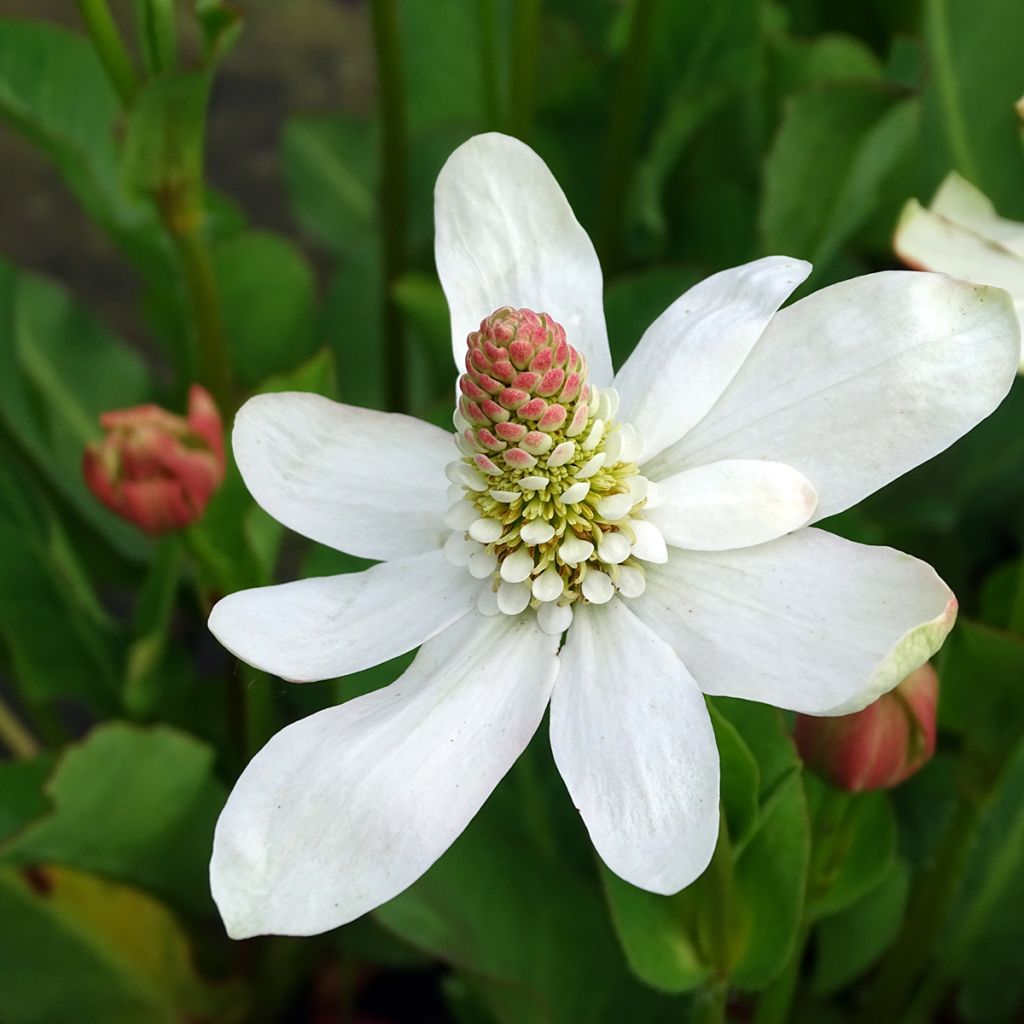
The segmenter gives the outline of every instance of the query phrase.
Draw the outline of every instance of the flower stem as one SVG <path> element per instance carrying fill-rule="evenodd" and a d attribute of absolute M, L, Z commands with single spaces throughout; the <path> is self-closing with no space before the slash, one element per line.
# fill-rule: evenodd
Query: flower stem
<path fill-rule="evenodd" d="M 0 740 L 14 757 L 20 759 L 29 759 L 40 752 L 39 744 L 6 702 L 0 697 Z"/>
<path fill-rule="evenodd" d="M 952 896 L 959 882 L 961 871 L 968 853 L 980 812 L 979 802 L 974 794 L 962 792 L 942 839 L 934 861 L 917 894 L 911 912 L 880 970 L 874 990 L 860 1018 L 862 1024 L 898 1020 L 928 958 Z"/>
<path fill-rule="evenodd" d="M 371 9 L 376 59 L 381 127 L 381 158 L 380 203 L 383 232 L 382 257 L 382 321 L 385 349 L 385 393 L 389 407 L 394 411 L 405 411 L 408 403 L 406 342 L 402 315 L 394 299 L 394 286 L 406 267 L 407 177 L 406 131 L 398 16 L 395 0 L 372 0 Z"/>
<path fill-rule="evenodd" d="M 635 156 L 650 57 L 649 52 L 653 37 L 654 17 L 657 0 L 634 0 L 630 33 L 613 100 L 604 166 L 605 170 L 602 199 L 602 214 L 599 251 L 606 274 L 618 263 L 622 240 L 626 200 L 632 170 L 636 163 Z"/>
<path fill-rule="evenodd" d="M 531 134 L 535 101 L 541 4 L 540 0 L 517 0 L 513 7 L 513 17 L 510 52 L 505 55 L 510 70 L 509 93 L 508 133 L 526 142 Z"/>
<path fill-rule="evenodd" d="M 723 980 L 717 980 L 697 992 L 691 1005 L 690 1018 L 691 1024 L 723 1024 L 726 1020 L 726 1013 L 728 989 L 727 983 Z"/>
<path fill-rule="evenodd" d="M 138 79 L 134 67 L 109 10 L 106 0 L 77 0 L 80 14 L 109 79 L 125 106 L 130 106 L 138 89 Z"/>

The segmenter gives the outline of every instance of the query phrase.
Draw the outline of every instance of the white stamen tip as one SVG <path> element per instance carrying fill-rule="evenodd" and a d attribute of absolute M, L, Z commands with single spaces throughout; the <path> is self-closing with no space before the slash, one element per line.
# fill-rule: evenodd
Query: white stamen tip
<path fill-rule="evenodd" d="M 627 492 L 611 495 L 602 499 L 597 504 L 597 509 L 600 515 L 610 522 L 619 520 L 626 516 L 632 508 L 634 503 L 631 495 Z"/>
<path fill-rule="evenodd" d="M 620 593 L 626 598 L 635 598 L 643 595 L 646 585 L 646 579 L 643 572 L 633 566 L 619 566 L 616 582 Z"/>
<path fill-rule="evenodd" d="M 629 557 L 631 546 L 630 540 L 621 532 L 604 534 L 597 547 L 597 553 L 600 560 L 610 564 L 618 564 L 625 561 Z"/>
<path fill-rule="evenodd" d="M 531 586 L 525 582 L 511 583 L 503 580 L 497 592 L 497 604 L 500 611 L 508 615 L 516 615 L 525 610 L 529 603 L 531 595 Z"/>
<path fill-rule="evenodd" d="M 587 479 L 591 477 L 603 467 L 606 461 L 606 456 L 604 452 L 599 452 L 593 456 L 577 471 L 576 475 L 578 479 Z"/>
<path fill-rule="evenodd" d="M 453 565 L 463 567 L 468 565 L 471 556 L 481 549 L 477 543 L 465 537 L 464 532 L 456 531 L 449 535 L 444 545 L 443 550 L 447 561 Z"/>
<path fill-rule="evenodd" d="M 656 526 L 645 520 L 631 519 L 629 525 L 635 535 L 636 540 L 631 550 L 633 556 L 642 560 L 659 564 L 665 564 L 668 560 L 667 546 L 663 536 Z"/>
<path fill-rule="evenodd" d="M 567 463 L 575 456 L 576 450 L 575 442 L 566 441 L 559 444 L 550 455 L 547 461 L 549 466 L 554 467 L 559 467 Z"/>
<path fill-rule="evenodd" d="M 520 548 L 505 557 L 501 563 L 500 574 L 502 579 L 510 583 L 519 583 L 528 579 L 533 571 L 534 563 L 532 555 L 525 548 Z"/>
<path fill-rule="evenodd" d="M 582 443 L 581 446 L 584 451 L 592 451 L 600 442 L 604 432 L 605 424 L 602 419 L 597 419 L 593 425 L 587 436 Z"/>
<path fill-rule="evenodd" d="M 595 604 L 605 604 L 614 596 L 614 589 L 611 578 L 604 572 L 591 568 L 587 573 L 582 582 L 582 593 L 587 600 Z"/>
<path fill-rule="evenodd" d="M 502 503 L 509 504 L 521 498 L 521 493 L 516 491 L 509 491 L 494 489 L 489 492 L 491 497 L 495 500 Z"/>
<path fill-rule="evenodd" d="M 562 543 L 559 549 L 559 557 L 565 564 L 574 565 L 584 561 L 590 557 L 594 550 L 593 544 L 578 537 L 574 534 L 570 533 Z"/>
<path fill-rule="evenodd" d="M 525 543 L 533 545 L 547 543 L 555 534 L 555 528 L 548 522 L 540 519 L 527 522 L 520 530 L 520 536 Z"/>
<path fill-rule="evenodd" d="M 477 546 L 477 550 L 470 555 L 467 564 L 470 575 L 478 579 L 485 579 L 492 575 L 496 569 L 498 563 L 497 556 L 493 553 Z"/>
<path fill-rule="evenodd" d="M 629 494 L 634 505 L 639 503 L 647 497 L 649 490 L 649 483 L 646 478 L 640 475 L 632 476 L 628 481 Z"/>
<path fill-rule="evenodd" d="M 468 525 L 468 532 L 473 539 L 483 544 L 490 544 L 495 542 L 504 534 L 504 527 L 498 520 L 490 518 L 478 518 Z"/>
<path fill-rule="evenodd" d="M 543 489 L 548 485 L 549 481 L 547 477 L 536 475 L 522 477 L 518 482 L 519 486 L 524 490 L 533 491 L 538 491 Z"/>
<path fill-rule="evenodd" d="M 478 596 L 477 603 L 477 607 L 481 614 L 490 617 L 500 614 L 500 610 L 497 600 L 497 596 L 490 584 L 481 588 Z"/>
<path fill-rule="evenodd" d="M 471 502 L 461 500 L 452 504 L 446 512 L 443 521 L 446 526 L 452 530 L 465 531 L 479 517 L 479 512 Z"/>
<path fill-rule="evenodd" d="M 532 581 L 532 595 L 539 601 L 546 603 L 558 600 L 562 595 L 564 588 L 563 580 L 557 571 L 550 566 Z"/>
<path fill-rule="evenodd" d="M 591 484 L 585 480 L 574 483 L 563 492 L 560 499 L 564 504 L 569 505 L 575 504 L 583 500 L 589 492 Z"/>
<path fill-rule="evenodd" d="M 542 631 L 549 635 L 559 636 L 569 628 L 572 622 L 573 616 L 572 608 L 568 605 L 549 603 L 541 606 L 537 611 L 537 618 L 538 624 Z"/>

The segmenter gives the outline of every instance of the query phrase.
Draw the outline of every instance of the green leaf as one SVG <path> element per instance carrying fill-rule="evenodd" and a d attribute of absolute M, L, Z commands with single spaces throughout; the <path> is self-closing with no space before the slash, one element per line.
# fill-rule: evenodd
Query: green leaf
<path fill-rule="evenodd" d="M 891 869 L 896 854 L 896 824 L 887 795 L 883 792 L 852 794 L 839 793 L 812 776 L 806 776 L 805 782 L 814 828 L 811 891 L 807 912 L 810 919 L 837 913 L 855 903 L 875 887 Z M 839 804 L 838 819 L 829 813 L 834 802 Z"/>
<path fill-rule="evenodd" d="M 96 727 L 83 741 L 66 749 L 45 789 L 54 806 L 52 812 L 42 815 L 0 847 L 0 861 L 17 864 L 55 863 L 146 888 L 193 912 L 210 910 L 207 879 L 207 867 L 215 819 L 227 795 L 213 773 L 214 752 L 191 736 L 166 727 L 146 728 L 115 722 Z"/>
<path fill-rule="evenodd" d="M 867 971 L 880 957 L 894 940 L 902 922 L 909 892 L 910 873 L 905 862 L 893 861 L 883 879 L 856 902 L 842 911 L 823 920 L 817 928 L 817 956 L 815 962 L 813 986 L 816 993 L 825 996 L 841 989 Z"/>
<path fill-rule="evenodd" d="M 878 84 L 849 82 L 814 88 L 790 97 L 785 105 L 782 124 L 765 165 L 765 191 L 761 220 L 764 251 L 781 252 L 811 260 L 819 268 L 827 264 L 882 202 L 882 184 L 912 144 L 918 113 L 914 101 L 897 102 L 897 94 Z"/>
<path fill-rule="evenodd" d="M 232 364 L 243 386 L 253 387 L 269 376 L 292 370 L 311 356 L 313 351 L 314 283 L 312 270 L 299 250 L 283 237 L 266 232 L 248 231 L 220 242 L 213 250 L 213 259 Z"/>
<path fill-rule="evenodd" d="M 733 844 L 742 845 L 750 836 L 757 824 L 759 812 L 760 774 L 756 760 L 737 730 L 716 707 L 710 708 L 720 760 L 721 780 L 721 800 L 727 821 L 730 839 Z"/>
<path fill-rule="evenodd" d="M 0 762 L 0 792 L 4 795 L 0 805 L 0 842 L 14 833 L 25 824 L 47 811 L 51 805 L 43 792 L 43 786 L 52 769 L 53 757 L 47 753 L 28 760 Z"/>
<path fill-rule="evenodd" d="M 76 1024 L 81 1021 L 102 1021 L 106 1024 L 177 1024 L 186 1019 L 240 1020 L 242 1006 L 238 989 L 214 989 L 197 976 L 185 932 L 164 907 L 142 893 L 63 868 L 40 867 L 29 870 L 0 869 L 0 1017 L 8 1024 Z"/>
<path fill-rule="evenodd" d="M 227 0 L 195 0 L 194 7 L 197 19 L 202 33 L 207 62 L 215 62 L 225 56 L 237 40 L 242 30 L 244 17 L 242 9 Z"/>
<path fill-rule="evenodd" d="M 94 498 L 81 477 L 81 461 L 85 443 L 101 436 L 97 418 L 103 411 L 137 404 L 147 396 L 147 374 L 140 359 L 57 287 L 0 260 L 0 422 L 55 489 L 123 555 L 141 559 L 146 545 L 136 530 L 117 518 Z"/>
<path fill-rule="evenodd" d="M 1024 161 L 1014 104 L 1021 96 L 1020 41 L 1024 36 L 1024 7 L 1015 0 L 992 0 L 980 5 L 969 0 L 927 0 L 924 23 L 929 62 L 924 93 L 923 145 L 919 149 L 925 173 L 924 199 L 950 169 L 956 169 L 983 190 L 1006 216 L 1024 218 L 1024 199 L 1020 184 L 1024 177 Z"/>
<path fill-rule="evenodd" d="M 1008 632 L 962 619 L 944 648 L 940 675 L 942 688 L 938 714 L 940 728 L 960 736 L 973 748 L 999 760 L 1012 750 L 1024 729 L 1024 704 L 1021 700 L 1019 682 L 1024 676 L 1024 640 Z"/>

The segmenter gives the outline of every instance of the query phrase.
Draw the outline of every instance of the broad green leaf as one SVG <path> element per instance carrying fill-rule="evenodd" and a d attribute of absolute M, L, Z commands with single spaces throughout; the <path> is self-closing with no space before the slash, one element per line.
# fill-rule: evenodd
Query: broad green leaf
<path fill-rule="evenodd" d="M 283 237 L 265 232 L 249 231 L 231 237 L 214 246 L 213 256 L 224 323 L 232 363 L 241 384 L 252 388 L 267 377 L 292 370 L 311 356 L 315 343 L 313 329 L 315 290 L 312 270 L 299 250 Z"/>
<path fill-rule="evenodd" d="M 47 153 L 68 185 L 92 217 L 116 235 L 155 235 L 155 218 L 149 206 L 123 194 L 115 144 L 115 130 L 120 111 L 120 104 L 91 45 L 83 36 L 47 22 L 0 18 L 0 114 Z"/>
<path fill-rule="evenodd" d="M 1024 177 L 1024 156 L 1018 134 L 1018 121 L 1014 105 L 1024 91 L 1020 56 L 1024 27 L 1024 6 L 1014 0 L 988 0 L 983 5 L 967 0 L 927 0 L 924 6 L 924 27 L 928 56 L 921 154 L 925 200 L 949 170 L 954 168 L 981 188 L 1006 216 L 1024 218 L 1024 196 L 1020 185 Z"/>
<path fill-rule="evenodd" d="M 54 806 L 52 812 L 42 815 L 0 847 L 0 860 L 15 864 L 58 863 L 147 889 L 193 912 L 209 910 L 207 867 L 215 819 L 227 795 L 213 774 L 214 751 L 194 738 L 167 727 L 144 728 L 115 722 L 96 727 L 83 741 L 66 749 L 45 789 Z"/>
<path fill-rule="evenodd" d="M 807 913 L 811 919 L 834 914 L 852 905 L 877 886 L 892 867 L 896 850 L 896 832 L 894 816 L 887 796 L 884 792 L 857 794 L 838 793 L 812 776 L 806 776 L 805 785 L 812 817 L 814 847 L 812 851 L 812 874 Z M 831 813 L 834 801 L 839 803 L 838 811 Z"/>
<path fill-rule="evenodd" d="M 940 665 L 942 690 L 938 713 L 940 728 L 958 734 L 972 747 L 994 758 L 1005 756 L 1013 747 L 1024 729 L 1024 703 L 1021 699 L 1020 681 L 1024 678 L 1024 640 L 1009 632 L 961 619 L 946 645 Z"/>
<path fill-rule="evenodd" d="M 53 757 L 48 753 L 27 760 L 0 762 L 0 839 L 0 843 L 34 818 L 38 817 L 49 809 L 50 803 L 43 791 L 43 786 L 52 769 Z"/>
<path fill-rule="evenodd" d="M 737 730 L 721 712 L 712 706 L 711 713 L 720 760 L 721 778 L 721 799 L 732 844 L 743 845 L 757 825 L 759 811 L 760 773 L 756 760 Z"/>
<path fill-rule="evenodd" d="M 877 83 L 845 82 L 814 88 L 790 97 L 784 106 L 783 122 L 764 167 L 765 195 L 760 218 L 764 252 L 785 252 L 824 267 L 883 201 L 882 188 L 884 181 L 912 144 L 918 110 L 912 101 L 899 101 L 896 93 Z"/>
<path fill-rule="evenodd" d="M 817 929 L 816 956 L 813 981 L 815 993 L 826 995 L 843 988 L 869 969 L 892 943 L 902 922 L 909 892 L 910 873 L 905 862 L 893 861 L 883 879 L 856 902 L 844 910 L 821 921 Z"/>
<path fill-rule="evenodd" d="M 101 436 L 97 418 L 102 411 L 138 404 L 147 396 L 147 375 L 141 360 L 55 285 L 0 261 L 0 419 L 19 447 L 61 495 L 122 554 L 140 559 L 146 547 L 138 532 L 101 505 L 87 489 L 80 473 L 84 444 Z"/>
<path fill-rule="evenodd" d="M 237 989 L 215 989 L 197 976 L 185 932 L 163 906 L 142 893 L 65 868 L 43 866 L 21 870 L 0 867 L 0 1017 L 8 1024 L 75 1024 L 86 1020 L 110 1024 L 181 1024 L 182 1020 L 215 1019 L 229 1022 L 240 1019 L 243 1006 Z M 92 827 L 102 830 L 102 819 L 96 819 Z"/>

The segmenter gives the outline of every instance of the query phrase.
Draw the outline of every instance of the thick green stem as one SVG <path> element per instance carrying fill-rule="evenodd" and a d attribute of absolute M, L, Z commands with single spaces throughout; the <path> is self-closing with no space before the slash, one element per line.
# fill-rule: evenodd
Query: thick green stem
<path fill-rule="evenodd" d="M 406 268 L 407 196 L 407 162 L 405 114 L 397 6 L 394 0 L 371 0 L 377 73 L 379 110 L 381 126 L 381 162 L 380 201 L 383 232 L 382 257 L 383 325 L 385 352 L 385 393 L 389 407 L 395 411 L 406 411 L 408 400 L 406 341 L 402 316 L 394 298 L 394 286 Z"/>
<path fill-rule="evenodd" d="M 931 953 L 936 936 L 945 918 L 950 900 L 958 884 L 979 817 L 979 803 L 974 795 L 962 792 L 943 837 L 934 861 L 917 894 L 910 914 L 882 966 L 873 992 L 860 1018 L 862 1024 L 900 1020 L 908 999 Z"/>
<path fill-rule="evenodd" d="M 604 169 L 605 173 L 602 196 L 602 213 L 599 250 L 606 274 L 619 262 L 627 197 L 632 171 L 636 164 L 636 151 L 642 119 L 641 114 L 645 96 L 657 0 L 634 0 L 629 39 L 620 72 L 613 101 Z"/>
<path fill-rule="evenodd" d="M 513 6 L 511 43 L 505 57 L 510 70 L 508 133 L 527 142 L 531 134 L 535 102 L 539 41 L 541 0 L 518 0 Z"/>
<path fill-rule="evenodd" d="M 135 69 L 108 8 L 106 0 L 77 0 L 80 14 L 108 76 L 124 105 L 129 106 L 135 97 L 139 84 Z"/>
<path fill-rule="evenodd" d="M 798 935 L 792 956 L 781 974 L 765 989 L 758 1002 L 754 1024 L 787 1024 L 792 1018 L 791 1010 L 811 929 L 810 925 L 805 922 Z"/>
<path fill-rule="evenodd" d="M 29 759 L 40 752 L 40 746 L 32 735 L 4 700 L 0 697 L 0 740 L 14 757 L 20 759 Z"/>
<path fill-rule="evenodd" d="M 226 343 L 211 254 L 201 222 L 191 224 L 182 230 L 176 228 L 177 221 L 172 212 L 164 218 L 176 247 L 190 307 L 191 318 L 197 346 L 200 378 L 212 393 L 226 419 L 230 420 L 235 410 L 233 393 L 231 364 Z"/>
<path fill-rule="evenodd" d="M 699 991 L 695 996 L 691 1006 L 690 1019 L 691 1024 L 724 1024 L 726 1017 L 728 987 L 726 981 L 715 981 Z"/>

